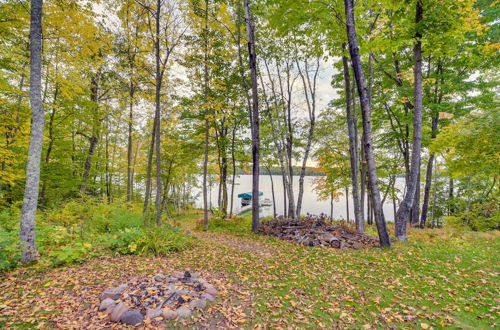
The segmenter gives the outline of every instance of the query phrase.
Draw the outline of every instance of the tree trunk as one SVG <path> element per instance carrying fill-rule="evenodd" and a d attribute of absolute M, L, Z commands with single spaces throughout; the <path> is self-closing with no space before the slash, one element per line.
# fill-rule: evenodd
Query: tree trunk
<path fill-rule="evenodd" d="M 204 209 L 203 228 L 204 232 L 208 230 L 208 208 L 209 210 L 208 201 L 207 183 L 208 167 L 209 137 L 209 132 L 208 109 L 206 104 L 204 116 L 205 116 L 205 127 L 204 148 L 203 171 L 203 197 Z M 209 86 L 208 63 L 208 0 L 205 0 L 205 23 L 204 58 L 204 92 L 205 102 L 208 103 L 208 90 Z"/>
<path fill-rule="evenodd" d="M 87 186 L 88 180 L 90 176 L 93 156 L 97 147 L 99 141 L 100 135 L 100 119 L 98 115 L 99 110 L 98 97 L 99 84 L 98 80 L 95 76 L 91 78 L 91 93 L 90 98 L 93 104 L 94 108 L 94 115 L 93 123 L 92 134 L 89 138 L 89 147 L 86 158 L 84 163 L 84 167 L 82 177 L 82 183 L 80 186 L 80 193 L 84 195 L 87 191 Z"/>
<path fill-rule="evenodd" d="M 432 179 L 433 165 L 435 156 L 434 153 L 431 153 L 427 166 L 426 171 L 426 175 L 424 191 L 424 196 L 422 208 L 422 212 L 420 224 L 420 228 L 425 228 L 427 219 L 428 210 L 430 195 L 431 185 Z"/>
<path fill-rule="evenodd" d="M 425 228 L 428 212 L 428 208 L 430 197 L 431 185 L 432 183 L 433 165 L 435 157 L 434 153 L 431 153 L 428 162 L 426 170 L 426 175 L 424 191 L 424 196 L 422 208 L 422 213 L 420 223 L 420 228 Z M 435 138 L 437 135 L 438 122 L 439 118 L 438 113 L 432 117 L 431 126 L 431 139 Z"/>
<path fill-rule="evenodd" d="M 395 235 L 398 240 L 405 241 L 407 238 L 406 228 L 407 222 L 414 199 L 417 188 L 417 183 L 420 173 L 419 168 L 420 162 L 422 123 L 422 58 L 421 33 L 417 32 L 415 36 L 416 40 L 414 47 L 414 98 L 413 138 L 410 176 L 405 195 L 397 212 L 396 216 Z M 423 14 L 422 1 L 418 0 L 416 6 L 416 16 L 415 21 L 417 25 L 422 19 Z"/>
<path fill-rule="evenodd" d="M 316 68 L 311 82 L 311 78 L 309 75 L 309 66 L 306 57 L 305 62 L 305 75 L 304 75 L 297 60 L 297 67 L 303 83 L 309 118 L 309 127 L 306 145 L 299 180 L 299 188 L 296 211 L 296 217 L 300 217 L 304 190 L 304 183 L 307 163 L 309 156 L 314 136 L 316 117 L 316 83 L 320 65 L 319 63 L 319 59 L 317 59 Z"/>
<path fill-rule="evenodd" d="M 449 202 L 449 215 L 451 215 L 455 212 L 454 201 L 453 202 L 454 196 L 454 179 L 451 177 L 450 176 L 449 183 L 449 194 L 448 198 Z"/>
<path fill-rule="evenodd" d="M 161 95 L 162 77 L 161 70 L 160 47 L 160 21 L 162 0 L 157 0 L 156 19 L 155 56 L 156 67 L 155 110 L 155 116 L 154 120 L 155 130 L 155 140 L 156 162 L 156 198 L 155 202 L 156 206 L 156 220 L 157 226 L 161 226 L 162 222 L 161 193 L 161 156 L 160 141 L 161 103 Z"/>
<path fill-rule="evenodd" d="M 353 0 L 344 0 L 346 16 L 346 23 L 347 35 L 349 42 L 349 47 L 354 75 L 356 79 L 356 83 L 360 100 L 363 122 L 363 142 L 365 146 L 365 150 L 368 168 L 368 174 L 375 217 L 381 247 L 390 247 L 390 241 L 382 208 L 374 155 L 371 128 L 371 113 L 366 84 L 362 67 L 355 26 L 354 9 L 354 5 Z"/>
<path fill-rule="evenodd" d="M 56 111 L 56 103 L 58 95 L 59 89 L 58 85 L 56 84 L 53 103 L 52 110 L 49 117 L 49 123 L 48 134 L 49 142 L 46 153 L 44 161 L 46 167 L 49 164 L 55 138 L 54 135 L 54 123 Z M 41 193 L 40 200 L 45 204 L 46 198 L 47 180 L 43 180 Z"/>
<path fill-rule="evenodd" d="M 250 72 L 251 76 L 252 102 L 251 121 L 252 149 L 252 158 L 253 162 L 252 173 L 252 231 L 256 233 L 259 229 L 259 173 L 260 140 L 259 127 L 258 89 L 257 82 L 257 71 L 256 56 L 254 34 L 255 27 L 249 4 L 249 0 L 244 0 L 245 20 L 246 20 L 248 44 Z"/>
<path fill-rule="evenodd" d="M 345 187 L 346 199 L 346 206 L 347 222 L 351 221 L 350 220 L 349 207 L 349 190 L 348 186 Z"/>
<path fill-rule="evenodd" d="M 127 202 L 130 202 L 132 198 L 132 162 L 133 144 L 133 140 L 132 136 L 133 132 L 133 109 L 134 91 L 135 87 L 133 82 L 131 80 L 130 84 L 129 95 L 129 110 L 128 129 L 128 133 L 127 156 Z"/>
<path fill-rule="evenodd" d="M 235 145 L 236 133 L 237 125 L 235 124 L 232 131 L 231 149 L 232 169 L 231 193 L 230 198 L 230 212 L 229 216 L 231 219 L 233 214 L 234 194 L 235 183 L 236 173 L 236 168 L 235 149 Z"/>
<path fill-rule="evenodd" d="M 358 161 L 356 131 L 353 111 L 351 109 L 351 95 L 350 78 L 348 60 L 346 56 L 342 56 L 344 76 L 346 99 L 346 112 L 348 128 L 349 144 L 349 148 L 351 171 L 352 190 L 355 222 L 357 231 L 360 233 L 364 233 L 364 220 L 360 203 L 359 193 L 358 172 Z M 345 43 L 343 48 L 346 47 Z"/>
<path fill-rule="evenodd" d="M 271 185 L 272 198 L 273 204 L 273 217 L 276 218 L 277 216 L 276 212 L 275 197 L 274 184 L 272 174 L 269 167 L 267 167 L 268 174 L 270 179 Z"/>
<path fill-rule="evenodd" d="M 147 163 L 146 186 L 144 203 L 143 208 L 143 213 L 144 223 L 146 224 L 147 220 L 147 216 L 149 209 L 149 202 L 151 194 L 152 170 L 152 165 L 155 142 L 156 130 L 156 125 L 153 126 L 151 137 L 151 141 L 149 146 Z"/>
<path fill-rule="evenodd" d="M 331 193 L 330 196 L 330 219 L 333 220 L 333 205 L 334 207 L 333 198 L 333 193 Z"/>
<path fill-rule="evenodd" d="M 415 195 L 414 196 L 414 200 L 412 205 L 411 216 L 411 226 L 414 227 L 418 227 L 419 223 L 420 213 L 420 182 L 421 184 L 420 175 L 420 166 L 418 166 L 418 172 Z"/>
<path fill-rule="evenodd" d="M 40 166 L 42 150 L 44 130 L 44 114 L 41 97 L 42 52 L 42 0 L 31 0 L 30 43 L 30 101 L 32 112 L 32 123 L 30 141 L 26 171 L 26 181 L 20 223 L 20 239 L 22 243 L 22 255 L 21 259 L 24 263 L 37 259 L 36 236 L 35 229 L 40 177 Z"/>

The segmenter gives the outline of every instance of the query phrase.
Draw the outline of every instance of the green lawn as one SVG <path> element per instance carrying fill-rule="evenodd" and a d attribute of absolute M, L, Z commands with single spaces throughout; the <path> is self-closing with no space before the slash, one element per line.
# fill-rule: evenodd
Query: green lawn
<path fill-rule="evenodd" d="M 167 325 L 171 327 L 184 326 L 188 328 L 209 325 L 250 328 L 256 326 L 272 327 L 343 328 L 439 328 L 444 327 L 465 328 L 494 328 L 499 318 L 498 289 L 499 232 L 486 233 L 460 232 L 444 229 L 410 230 L 408 243 L 396 243 L 391 250 L 371 249 L 345 251 L 326 248 L 311 248 L 299 246 L 273 238 L 248 233 L 249 219 L 243 219 L 236 223 L 215 223 L 208 234 L 199 234 L 193 249 L 161 258 L 134 256 L 117 257 L 111 256 L 68 267 L 51 270 L 33 277 L 27 268 L 7 274 L 0 288 L 0 321 L 5 326 L 24 323 L 46 327 L 64 327 L 79 319 L 74 315 L 83 315 L 80 324 L 107 324 L 105 319 L 100 319 L 96 312 L 97 292 L 136 274 L 151 274 L 159 270 L 188 269 L 201 271 L 203 275 L 214 282 L 221 293 L 220 298 L 207 310 L 188 321 Z M 194 231 L 201 216 L 196 211 L 175 218 L 181 227 Z M 69 306 L 66 316 L 51 317 L 53 312 Z M 79 297 L 68 304 L 68 297 Z"/>

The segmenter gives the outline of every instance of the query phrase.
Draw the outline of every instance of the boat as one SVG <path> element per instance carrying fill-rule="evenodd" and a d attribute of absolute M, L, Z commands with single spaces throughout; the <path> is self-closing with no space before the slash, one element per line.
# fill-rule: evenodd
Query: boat
<path fill-rule="evenodd" d="M 267 198 L 265 198 L 261 200 L 260 205 L 263 206 L 272 206 L 273 203 L 272 203 L 271 199 Z"/>
<path fill-rule="evenodd" d="M 247 206 L 251 204 L 252 198 L 252 192 L 245 192 L 247 193 L 242 193 L 238 194 L 238 198 L 241 198 L 241 206 Z M 261 192 L 259 192 L 259 196 L 261 196 L 264 194 Z"/>

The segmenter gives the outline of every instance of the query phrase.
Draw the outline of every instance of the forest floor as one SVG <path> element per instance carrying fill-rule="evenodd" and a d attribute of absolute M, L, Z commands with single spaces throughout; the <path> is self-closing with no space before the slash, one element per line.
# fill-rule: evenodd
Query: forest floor
<path fill-rule="evenodd" d="M 21 268 L 6 274 L 0 285 L 0 327 L 19 328 L 97 328 L 122 326 L 109 323 L 105 314 L 97 312 L 99 292 L 133 277 L 177 270 L 196 270 L 219 290 L 219 298 L 205 310 L 196 314 L 189 320 L 170 323 L 169 328 L 203 328 L 207 327 L 256 328 L 424 328 L 483 328 L 498 327 L 500 316 L 499 284 L 500 232 L 485 233 L 461 232 L 448 229 L 410 230 L 408 242 L 395 244 L 392 250 L 379 249 L 341 250 L 329 248 L 312 248 L 300 246 L 274 238 L 250 233 L 247 218 L 237 223 L 217 224 L 207 232 L 196 231 L 195 223 L 201 216 L 195 211 L 178 217 L 177 222 L 186 230 L 198 237 L 192 249 L 161 258 L 133 256 L 108 256 L 90 260 L 81 264 L 41 271 L 30 268 Z"/>

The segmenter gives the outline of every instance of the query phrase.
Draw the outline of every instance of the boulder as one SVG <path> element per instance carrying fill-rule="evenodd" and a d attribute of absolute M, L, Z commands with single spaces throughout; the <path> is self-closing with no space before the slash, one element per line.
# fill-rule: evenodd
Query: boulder
<path fill-rule="evenodd" d="M 162 315 L 163 316 L 165 320 L 171 320 L 177 318 L 178 315 L 177 312 L 167 308 L 163 310 Z"/>
<path fill-rule="evenodd" d="M 206 286 L 205 292 L 212 296 L 216 297 L 218 292 L 217 291 L 214 286 L 208 286 L 207 288 Z"/>
<path fill-rule="evenodd" d="M 109 307 L 114 306 L 115 306 L 116 302 L 113 299 L 109 298 L 105 298 L 107 299 L 102 300 L 100 305 L 99 307 L 99 311 L 103 311 L 108 309 Z"/>
<path fill-rule="evenodd" d="M 99 297 L 101 301 L 108 299 L 117 300 L 123 295 L 121 293 L 110 290 L 105 290 L 105 291 L 101 293 L 100 297 Z"/>
<path fill-rule="evenodd" d="M 196 299 L 191 301 L 190 304 L 189 304 L 192 309 L 204 309 L 206 306 L 207 302 L 206 300 L 202 298 L 203 299 Z"/>
<path fill-rule="evenodd" d="M 182 306 L 176 309 L 176 311 L 177 315 L 181 318 L 186 318 L 190 317 L 192 313 L 190 309 L 184 306 Z"/>
<path fill-rule="evenodd" d="M 160 275 L 157 275 L 153 277 L 154 281 L 159 282 L 164 282 L 166 281 L 166 277 L 165 279 L 164 277 Z"/>
<path fill-rule="evenodd" d="M 116 322 L 120 321 L 121 318 L 124 313 L 128 311 L 128 309 L 126 305 L 123 303 L 121 302 L 117 305 L 116 305 L 111 314 L 111 318 L 110 318 L 112 322 Z"/>
<path fill-rule="evenodd" d="M 130 310 L 132 311 L 127 311 L 121 316 L 120 321 L 125 324 L 130 325 L 137 325 L 143 322 L 143 316 L 139 310 Z"/>
<path fill-rule="evenodd" d="M 180 279 L 180 278 L 184 278 L 185 273 L 180 271 L 174 271 L 172 274 L 173 277 Z"/>
<path fill-rule="evenodd" d="M 153 319 L 162 315 L 162 311 L 160 307 L 152 309 L 147 309 L 146 314 L 146 318 Z"/>
<path fill-rule="evenodd" d="M 211 302 L 215 301 L 216 298 L 210 294 L 205 292 L 205 293 L 202 294 L 201 297 L 202 298 L 207 300 Z"/>

